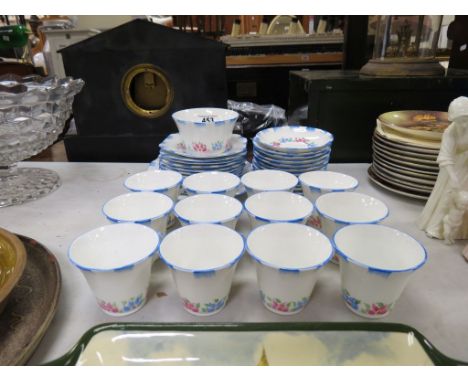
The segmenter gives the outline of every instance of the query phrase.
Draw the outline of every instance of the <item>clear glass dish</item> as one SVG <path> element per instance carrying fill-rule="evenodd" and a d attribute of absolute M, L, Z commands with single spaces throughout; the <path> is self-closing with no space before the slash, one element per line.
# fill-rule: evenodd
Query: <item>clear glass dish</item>
<path fill-rule="evenodd" d="M 36 76 L 20 77 L 13 75 L 0 76 L 0 207 L 18 204 L 39 198 L 46 195 L 60 186 L 60 178 L 54 171 L 38 168 L 17 168 L 17 163 L 42 151 L 53 143 L 63 130 L 65 123 L 71 114 L 74 96 L 81 91 L 85 83 L 80 79 L 73 79 L 69 77 L 61 79 L 54 77 L 43 78 Z"/>

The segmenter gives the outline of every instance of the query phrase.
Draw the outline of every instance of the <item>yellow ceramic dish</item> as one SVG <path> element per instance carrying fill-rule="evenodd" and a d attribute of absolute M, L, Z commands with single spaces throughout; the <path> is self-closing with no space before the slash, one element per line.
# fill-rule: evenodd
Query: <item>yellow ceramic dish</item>
<path fill-rule="evenodd" d="M 443 133 L 450 123 L 448 120 L 448 113 L 437 111 L 413 110 L 406 110 L 402 111 L 394 111 L 381 114 L 378 119 L 384 130 L 388 130 L 408 136 L 417 139 L 436 141 L 440 141 Z"/>
<path fill-rule="evenodd" d="M 1 314 L 7 302 L 9 296 L 11 292 L 20 279 L 24 271 L 27 259 L 27 254 L 24 246 L 19 238 L 7 231 L 0 228 L 0 314 Z"/>
<path fill-rule="evenodd" d="M 439 150 L 441 142 L 439 141 L 422 139 L 409 135 L 405 135 L 394 129 L 389 128 L 385 125 L 378 121 L 377 122 L 377 126 L 375 130 L 377 134 L 389 140 L 412 146 L 431 149 L 435 150 Z"/>

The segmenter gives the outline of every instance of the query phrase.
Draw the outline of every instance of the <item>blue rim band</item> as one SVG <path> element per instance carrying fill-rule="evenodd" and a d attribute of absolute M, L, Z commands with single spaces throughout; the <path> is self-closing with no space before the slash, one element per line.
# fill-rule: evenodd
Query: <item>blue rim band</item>
<path fill-rule="evenodd" d="M 278 268 L 279 271 L 285 273 L 300 273 L 300 270 L 298 269 L 281 268 L 280 268 Z"/>
<path fill-rule="evenodd" d="M 308 185 L 308 184 L 303 181 L 301 181 L 302 184 L 310 189 L 311 191 L 316 192 L 347 192 L 356 190 L 359 185 L 359 182 L 354 186 L 347 188 L 333 188 L 335 189 L 327 188 L 322 188 Z"/>
<path fill-rule="evenodd" d="M 194 271 L 192 272 L 193 274 L 196 278 L 209 277 L 213 277 L 216 273 L 216 271 L 214 270 L 204 270 L 200 271 Z"/>

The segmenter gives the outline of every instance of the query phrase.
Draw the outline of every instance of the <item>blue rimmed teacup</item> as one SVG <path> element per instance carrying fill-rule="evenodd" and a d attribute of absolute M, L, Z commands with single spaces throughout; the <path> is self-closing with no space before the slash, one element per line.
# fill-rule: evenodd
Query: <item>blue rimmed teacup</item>
<path fill-rule="evenodd" d="M 234 197 L 236 194 L 240 185 L 240 178 L 232 173 L 221 171 L 208 171 L 206 172 L 202 172 L 186 177 L 183 182 L 183 187 L 188 195 L 203 194 L 219 194 Z"/>
<path fill-rule="evenodd" d="M 160 257 L 171 270 L 177 291 L 182 301 L 184 309 L 193 315 L 206 316 L 219 312 L 225 305 L 228 299 L 236 267 L 244 251 L 245 244 L 242 236 L 234 230 L 218 224 L 196 224 L 185 226 L 175 230 L 168 234 L 163 240 L 160 247 Z"/>
<path fill-rule="evenodd" d="M 187 197 L 177 203 L 174 208 L 174 214 L 178 219 L 182 225 L 198 224 L 203 223 L 220 224 L 233 229 L 235 228 L 238 220 L 243 211 L 243 207 L 242 203 L 233 197 L 219 194 L 199 194 Z"/>
<path fill-rule="evenodd" d="M 182 175 L 176 171 L 149 169 L 149 170 L 138 173 L 131 176 L 125 180 L 124 185 L 127 189 L 133 192 L 141 192 L 145 191 L 150 192 L 156 192 L 164 194 L 171 198 L 175 204 L 180 192 L 180 187 L 182 183 L 183 179 Z"/>
<path fill-rule="evenodd" d="M 171 198 L 174 203 L 176 203 L 180 194 L 181 186 L 184 177 L 178 172 L 170 170 L 163 170 L 155 169 L 150 167 L 150 169 L 133 175 L 125 180 L 124 185 L 127 189 L 133 192 L 156 192 L 164 194 Z M 170 227 L 175 221 L 174 215 L 170 214 L 167 226 Z"/>
<path fill-rule="evenodd" d="M 346 226 L 338 230 L 333 236 L 333 244 L 340 259 L 341 287 L 343 298 L 347 307 L 357 314 L 367 318 L 381 318 L 387 316 L 396 303 L 414 271 L 423 266 L 427 259 L 427 254 L 425 249 L 419 242 L 409 235 L 391 227 L 373 224 L 357 224 Z"/>
<path fill-rule="evenodd" d="M 275 223 L 261 226 L 252 231 L 246 239 L 246 248 L 251 257 L 256 261 L 257 280 L 262 300 L 266 308 L 278 314 L 287 315 L 298 313 L 304 308 L 309 301 L 318 277 L 319 271 L 330 259 L 333 253 L 333 249 L 329 239 L 316 229 L 298 223 Z"/>
<path fill-rule="evenodd" d="M 365 194 L 354 192 L 334 192 L 321 195 L 316 201 L 315 208 L 317 212 L 318 220 L 314 226 L 321 230 L 328 238 L 332 239 L 336 231 L 345 226 L 353 224 L 377 224 L 383 221 L 388 216 L 389 212 L 388 208 L 383 202 L 376 198 Z M 333 263 L 338 264 L 338 257 L 336 253 L 332 259 Z"/>
<path fill-rule="evenodd" d="M 142 308 L 146 301 L 148 287 L 150 282 L 152 259 L 157 252 L 159 244 L 159 236 L 155 231 L 141 224 L 125 223 L 102 226 L 77 237 L 69 247 L 68 256 L 71 263 L 81 270 L 97 300 L 99 307 L 106 313 L 113 316 L 123 316 L 128 315 Z"/>
<path fill-rule="evenodd" d="M 202 108 L 196 108 L 180 110 L 171 115 L 176 124 L 181 138 L 187 151 L 199 156 L 210 156 L 214 154 L 221 154 L 229 149 L 228 143 L 232 135 L 233 130 L 239 114 L 235 111 L 227 109 L 206 107 Z"/>
<path fill-rule="evenodd" d="M 298 178 L 294 175 L 285 171 L 267 169 L 265 170 L 256 170 L 248 172 L 241 177 L 241 181 L 247 192 L 248 196 L 251 196 L 258 192 L 273 191 L 291 191 L 298 185 Z"/>
<path fill-rule="evenodd" d="M 247 198 L 244 204 L 245 209 L 249 217 L 252 229 L 254 229 L 264 224 L 281 222 L 298 223 L 305 224 L 308 219 L 312 214 L 314 209 L 313 205 L 309 200 L 302 196 L 291 192 L 281 191 L 271 191 L 267 192 L 261 192 Z"/>
<path fill-rule="evenodd" d="M 173 209 L 174 204 L 170 197 L 163 194 L 152 192 L 133 192 L 120 195 L 106 202 L 102 208 L 102 212 L 107 219 L 113 223 L 134 223 L 146 225 L 156 231 L 162 237 L 166 234 L 168 219 Z"/>
<path fill-rule="evenodd" d="M 354 191 L 358 187 L 359 183 L 357 179 L 348 175 L 331 171 L 311 171 L 300 174 L 299 178 L 304 196 L 314 203 L 315 203 L 317 198 L 325 193 L 336 192 Z"/>

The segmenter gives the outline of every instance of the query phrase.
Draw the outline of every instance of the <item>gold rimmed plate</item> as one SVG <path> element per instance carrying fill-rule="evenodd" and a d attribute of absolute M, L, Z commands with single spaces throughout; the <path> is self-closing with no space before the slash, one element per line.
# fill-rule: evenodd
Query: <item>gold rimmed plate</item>
<path fill-rule="evenodd" d="M 388 156 L 385 154 L 378 152 L 374 150 L 373 155 L 374 160 L 378 160 L 380 162 L 384 162 L 390 166 L 396 166 L 400 169 L 410 170 L 411 171 L 428 175 L 437 176 L 439 171 L 439 167 L 433 167 L 415 164 L 414 163 L 402 161 Z"/>
<path fill-rule="evenodd" d="M 409 190 L 424 193 L 428 193 L 429 195 L 433 188 L 433 187 L 416 184 L 410 181 L 405 181 L 396 178 L 383 172 L 377 167 L 373 166 L 374 173 L 378 175 L 382 179 L 386 181 L 386 182 L 395 186 L 407 188 Z"/>
<path fill-rule="evenodd" d="M 377 155 L 373 155 L 373 162 L 378 164 L 381 167 L 393 173 L 395 173 L 409 177 L 413 178 L 422 179 L 435 183 L 437 179 L 438 173 L 422 173 L 411 169 L 405 168 L 381 159 Z"/>
<path fill-rule="evenodd" d="M 378 120 L 377 123 L 376 132 L 380 135 L 392 141 L 407 145 L 424 148 L 435 150 L 440 150 L 440 146 L 441 142 L 439 141 L 434 141 L 418 139 L 408 136 L 400 135 L 393 131 L 384 130 L 381 123 Z"/>
<path fill-rule="evenodd" d="M 438 156 L 440 150 L 437 148 L 429 148 L 423 147 L 407 144 L 389 139 L 383 135 L 380 134 L 375 128 L 373 138 L 375 139 L 380 143 L 393 148 L 405 151 L 416 153 L 426 154 Z"/>
<path fill-rule="evenodd" d="M 434 170 L 434 171 L 438 169 L 438 165 L 436 161 L 415 158 L 404 155 L 397 154 L 386 149 L 381 148 L 373 143 L 372 147 L 373 151 L 390 158 L 415 167 L 419 167 L 430 170 Z"/>
<path fill-rule="evenodd" d="M 424 200 L 424 201 L 428 199 L 430 194 L 425 192 L 418 192 L 406 187 L 398 186 L 392 184 L 383 179 L 374 173 L 372 165 L 368 169 L 368 174 L 369 178 L 372 182 L 385 189 L 391 192 L 404 196 L 420 200 Z"/>
<path fill-rule="evenodd" d="M 436 163 L 437 157 L 437 155 L 432 154 L 418 153 L 412 152 L 407 150 L 395 148 L 391 146 L 385 144 L 376 139 L 373 139 L 373 144 L 385 151 L 391 153 L 418 160 L 428 161 L 431 162 Z"/>
<path fill-rule="evenodd" d="M 429 187 L 433 188 L 436 180 L 432 180 L 422 179 L 410 176 L 405 176 L 391 170 L 386 169 L 377 162 L 373 162 L 374 168 L 380 173 L 393 179 L 396 181 L 400 181 L 405 182 L 409 184 L 413 184 L 416 186 L 420 185 L 421 186 Z"/>

